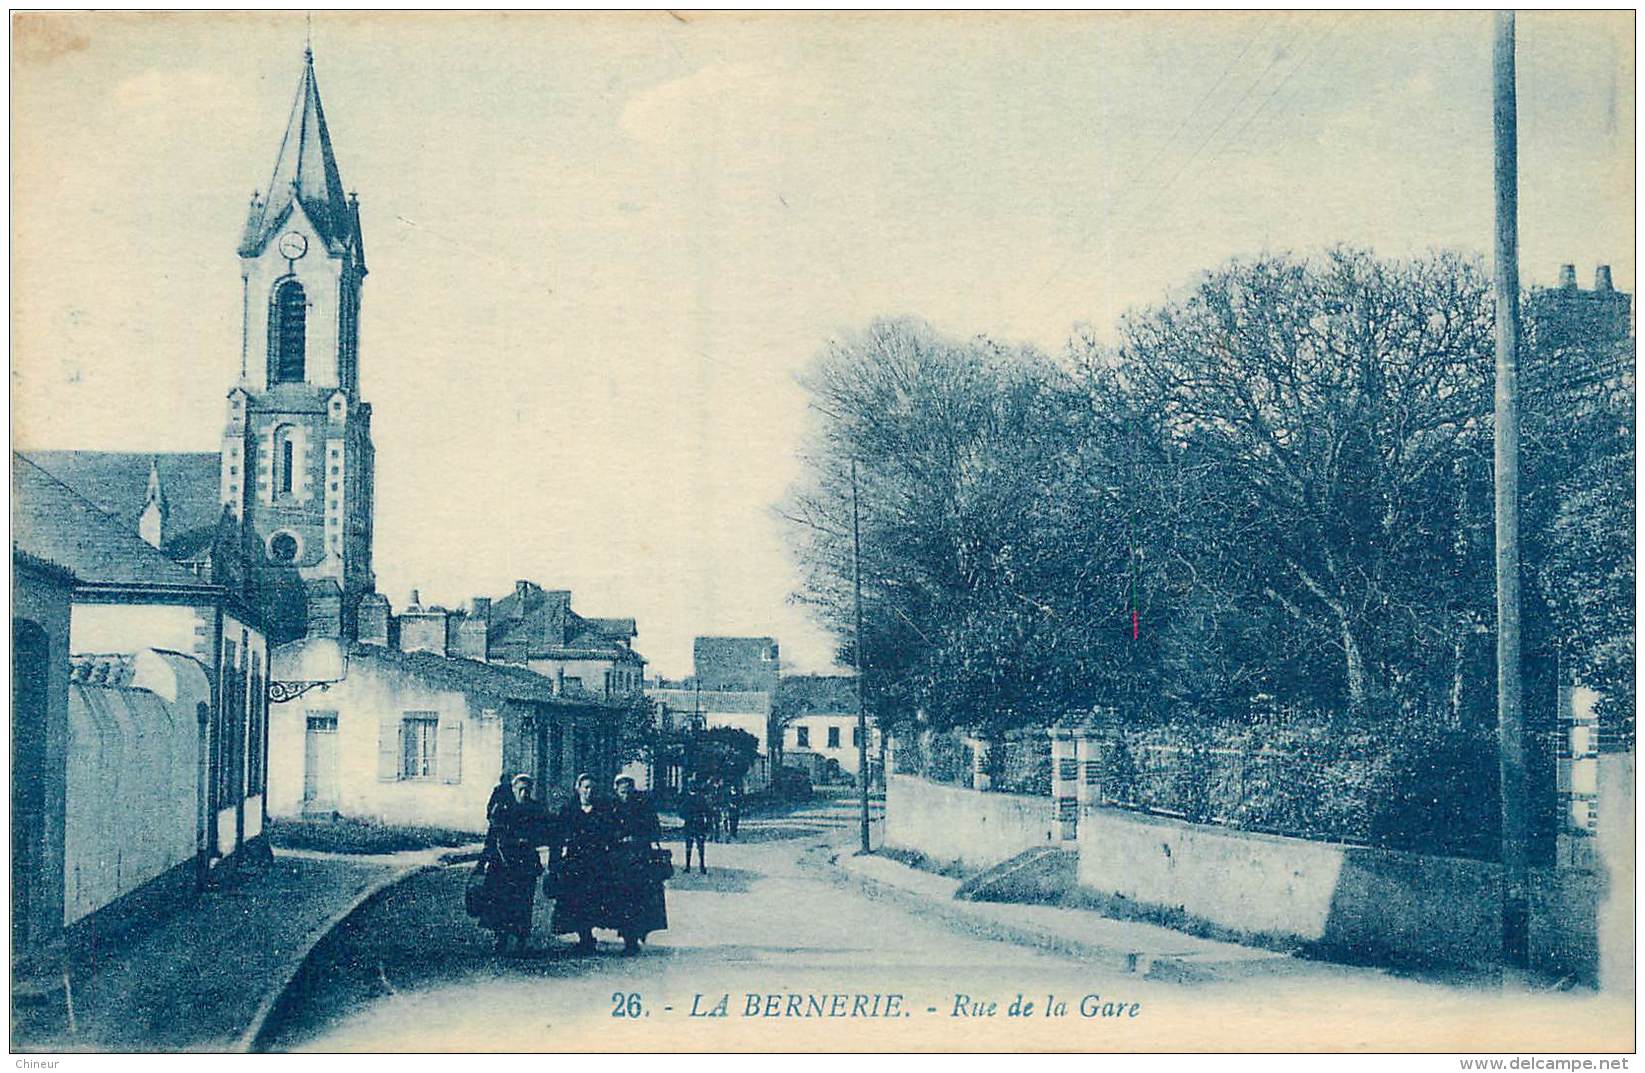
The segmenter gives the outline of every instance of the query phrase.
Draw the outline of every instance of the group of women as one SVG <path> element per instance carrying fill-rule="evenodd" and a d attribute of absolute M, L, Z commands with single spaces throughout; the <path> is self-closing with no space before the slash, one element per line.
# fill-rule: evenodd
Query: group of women
<path fill-rule="evenodd" d="M 578 775 L 575 799 L 553 815 L 533 796 L 533 778 L 522 773 L 495 790 L 488 808 L 488 835 L 476 872 L 480 884 L 472 908 L 483 926 L 496 933 L 496 950 L 506 952 L 512 939 L 517 950 L 525 950 L 531 930 L 533 903 L 539 876 L 545 874 L 538 847 L 550 847 L 545 890 L 554 900 L 551 929 L 555 935 L 577 935 L 577 952 L 594 952 L 596 928 L 614 930 L 624 939 L 624 955 L 634 955 L 649 934 L 668 927 L 663 882 L 669 867 L 654 849 L 662 833 L 656 811 L 635 792 L 632 778 L 618 777 L 611 800 L 596 798 L 592 776 Z"/>

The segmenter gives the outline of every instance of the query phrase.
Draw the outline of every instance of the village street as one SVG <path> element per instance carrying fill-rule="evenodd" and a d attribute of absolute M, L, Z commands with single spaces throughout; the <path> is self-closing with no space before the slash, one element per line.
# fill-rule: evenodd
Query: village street
<path fill-rule="evenodd" d="M 350 920 L 318 948 L 263 1036 L 262 1049 L 309 1051 L 453 1051 L 808 1049 L 930 1048 L 935 1049 L 1051 1048 L 1096 1050 L 1263 1049 L 1307 1036 L 1323 1050 L 1420 1049 L 1448 1039 L 1453 1046 L 1506 1047 L 1588 1039 L 1606 1022 L 1606 1002 L 1587 991 L 1510 997 L 1475 985 L 1395 978 L 1384 972 L 1282 958 L 1244 979 L 1181 984 L 1091 966 L 1079 959 L 974 935 L 900 898 L 871 897 L 828 862 L 856 844 L 855 815 L 844 801 L 815 805 L 790 815 L 745 821 L 743 843 L 710 845 L 710 874 L 676 875 L 667 891 L 670 927 L 630 961 L 606 935 L 595 957 L 572 956 L 566 938 L 547 937 L 548 909 L 539 898 L 533 957 L 497 958 L 488 936 L 462 913 L 463 865 L 418 875 Z M 1047 994 L 1068 1005 L 1062 1015 L 1045 1016 Z M 1009 1016 L 1018 994 L 1034 1008 L 1028 1016 Z M 1475 1043 L 1456 1029 L 1471 1023 L 1488 1032 Z M 1525 1026 L 1522 1042 L 1504 1037 L 1504 1026 Z"/>

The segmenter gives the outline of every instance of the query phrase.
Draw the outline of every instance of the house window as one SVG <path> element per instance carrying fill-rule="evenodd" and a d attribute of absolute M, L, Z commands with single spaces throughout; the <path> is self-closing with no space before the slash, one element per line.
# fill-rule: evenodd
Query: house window
<path fill-rule="evenodd" d="M 838 749 L 841 745 L 841 739 L 840 728 L 836 726 L 827 727 L 827 747 L 831 749 Z"/>
<path fill-rule="evenodd" d="M 809 735 L 809 728 L 803 725 L 796 727 L 796 746 L 800 748 L 808 748 L 810 744 Z"/>
<path fill-rule="evenodd" d="M 852 747 L 861 747 L 863 743 L 862 736 L 862 728 L 859 726 L 852 726 Z"/>
<path fill-rule="evenodd" d="M 270 383 L 303 382 L 305 374 L 306 314 L 306 295 L 301 285 L 294 279 L 287 279 L 276 288 L 271 306 L 270 325 Z"/>
<path fill-rule="evenodd" d="M 436 776 L 438 725 L 438 713 L 426 712 L 410 712 L 405 715 L 401 725 L 401 756 L 400 779 L 431 779 Z"/>

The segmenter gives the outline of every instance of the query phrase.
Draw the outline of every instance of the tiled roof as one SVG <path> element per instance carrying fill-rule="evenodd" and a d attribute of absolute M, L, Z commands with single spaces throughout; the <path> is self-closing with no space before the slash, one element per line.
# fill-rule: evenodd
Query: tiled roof
<path fill-rule="evenodd" d="M 626 640 L 637 636 L 637 627 L 636 620 L 632 618 L 585 618 L 585 622 L 601 635 L 608 638 Z"/>
<path fill-rule="evenodd" d="M 85 451 L 22 451 L 18 454 L 65 484 L 134 535 L 146 502 L 151 467 L 156 467 L 167 509 L 164 533 L 168 547 L 176 539 L 204 529 L 208 545 L 220 519 L 220 456 L 216 453 L 160 453 Z"/>
<path fill-rule="evenodd" d="M 267 191 L 261 199 L 253 200 L 240 250 L 242 256 L 256 256 L 271 238 L 283 228 L 298 203 L 333 253 L 351 252 L 362 270 L 364 261 L 356 203 L 346 197 L 334 155 L 316 81 L 311 53 L 305 53 L 304 69 Z"/>
<path fill-rule="evenodd" d="M 856 678 L 849 675 L 795 675 L 782 677 L 779 686 L 779 704 L 785 715 L 855 713 L 857 709 Z"/>
<path fill-rule="evenodd" d="M 554 683 L 546 677 L 524 669 L 455 657 L 445 657 L 429 652 L 402 652 L 380 646 L 357 644 L 350 647 L 350 658 L 373 661 L 401 669 L 422 679 L 450 688 L 489 694 L 512 699 L 570 705 L 575 702 L 554 695 Z"/>
<path fill-rule="evenodd" d="M 67 568 L 81 583 L 205 587 L 197 577 L 159 552 L 61 481 L 27 459 L 14 453 L 12 469 L 12 517 L 14 549 Z"/>
<path fill-rule="evenodd" d="M 528 584 L 493 602 L 488 617 L 488 641 L 494 655 L 510 647 L 524 649 L 515 658 L 618 658 L 632 653 L 625 642 L 637 633 L 633 619 L 587 619 L 570 610 L 570 593 L 565 590 L 545 590 L 533 584 Z"/>

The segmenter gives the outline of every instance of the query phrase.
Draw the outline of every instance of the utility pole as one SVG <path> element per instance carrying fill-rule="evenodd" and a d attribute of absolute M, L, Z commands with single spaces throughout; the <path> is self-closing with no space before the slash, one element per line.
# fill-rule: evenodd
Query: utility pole
<path fill-rule="evenodd" d="M 861 852 L 871 853 L 869 817 L 869 770 L 865 698 L 863 674 L 864 664 L 862 641 L 863 630 L 860 523 L 858 497 L 857 463 L 853 458 L 851 469 L 853 528 L 853 558 L 855 605 L 855 628 L 853 648 L 856 677 L 857 705 L 857 729 L 859 761 Z"/>
<path fill-rule="evenodd" d="M 1502 940 L 1505 983 L 1528 970 L 1528 901 L 1529 811 L 1527 797 L 1527 757 L 1520 664 L 1519 443 L 1517 352 L 1520 330 L 1517 222 L 1517 117 L 1515 75 L 1515 16 L 1511 10 L 1496 13 L 1494 49 L 1495 243 L 1496 358 L 1494 431 L 1498 721 L 1503 881 Z"/>

